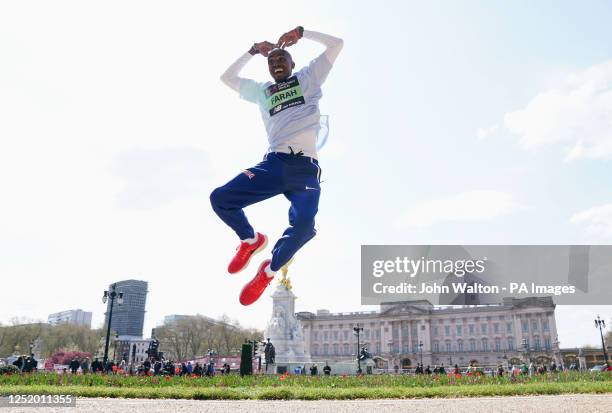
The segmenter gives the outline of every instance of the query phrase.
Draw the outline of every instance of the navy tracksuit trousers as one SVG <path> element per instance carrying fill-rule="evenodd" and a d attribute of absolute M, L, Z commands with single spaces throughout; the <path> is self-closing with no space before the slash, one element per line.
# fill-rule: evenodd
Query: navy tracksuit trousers
<path fill-rule="evenodd" d="M 247 169 L 226 184 L 216 189 L 211 193 L 210 198 L 213 209 L 224 222 L 233 229 L 241 240 L 253 238 L 255 234 L 243 211 L 244 207 L 278 195 L 283 194 L 291 203 L 289 211 L 289 226 L 275 245 L 272 252 L 271 270 L 277 271 L 292 258 L 297 251 L 316 234 L 314 218 L 318 210 L 321 170 L 316 159 L 295 154 L 276 153 L 267 153 L 263 161 L 251 168 Z"/>

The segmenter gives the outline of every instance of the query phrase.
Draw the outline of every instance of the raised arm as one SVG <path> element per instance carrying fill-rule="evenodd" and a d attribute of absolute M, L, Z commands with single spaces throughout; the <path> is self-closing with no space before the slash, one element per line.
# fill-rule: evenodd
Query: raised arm
<path fill-rule="evenodd" d="M 343 40 L 339 38 L 326 34 L 309 30 L 305 30 L 300 25 L 298 27 L 282 35 L 279 39 L 277 45 L 282 48 L 290 46 L 297 43 L 302 37 L 318 42 L 326 46 L 325 51 L 311 62 L 307 69 L 313 75 L 315 80 L 320 84 L 324 82 L 336 59 L 343 47 Z"/>
<path fill-rule="evenodd" d="M 343 40 L 339 38 L 326 34 L 314 31 L 308 30 L 303 30 L 303 36 L 304 38 L 318 42 L 326 46 L 326 50 L 324 52 L 330 63 L 333 64 L 343 47 Z"/>
<path fill-rule="evenodd" d="M 274 49 L 274 45 L 269 42 L 265 41 L 259 43 L 255 43 L 248 52 L 245 53 L 241 56 L 231 65 L 226 70 L 220 77 L 221 81 L 229 87 L 240 93 L 241 93 L 241 84 L 252 80 L 250 79 L 241 78 L 239 75 L 242 70 L 254 55 L 258 54 L 262 54 L 263 56 L 267 56 L 270 50 Z"/>
<path fill-rule="evenodd" d="M 242 70 L 251 59 L 252 55 L 248 52 L 246 52 L 241 56 L 232 64 L 227 68 L 225 72 L 221 75 L 220 80 L 229 87 L 233 89 L 237 92 L 240 92 L 240 85 L 242 80 L 246 80 L 238 76 Z"/>
<path fill-rule="evenodd" d="M 329 62 L 333 64 L 336 58 L 342 49 L 343 45 L 343 40 L 333 36 L 319 32 L 309 30 L 305 30 L 302 26 L 298 26 L 298 27 L 282 35 L 277 42 L 277 47 L 284 48 L 295 44 L 303 37 L 318 42 L 326 46 L 325 54 L 329 61 Z"/>

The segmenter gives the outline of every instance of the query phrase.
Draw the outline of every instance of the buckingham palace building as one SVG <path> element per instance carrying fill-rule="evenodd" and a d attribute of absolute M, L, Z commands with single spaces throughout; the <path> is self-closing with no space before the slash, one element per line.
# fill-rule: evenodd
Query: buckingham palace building
<path fill-rule="evenodd" d="M 339 362 L 353 360 L 357 351 L 357 335 L 353 328 L 360 327 L 359 334 L 360 346 L 368 349 L 379 369 L 412 369 L 422 362 L 424 366 L 475 365 L 484 367 L 507 366 L 528 360 L 549 365 L 553 361 L 561 365 L 554 311 L 555 307 L 551 297 L 534 297 L 521 299 L 505 298 L 502 304 L 470 306 L 434 306 L 426 301 L 407 301 L 381 304 L 379 311 L 333 313 L 320 309 L 316 313 L 299 311 L 296 315 L 302 324 L 305 340 L 313 361 Z"/>

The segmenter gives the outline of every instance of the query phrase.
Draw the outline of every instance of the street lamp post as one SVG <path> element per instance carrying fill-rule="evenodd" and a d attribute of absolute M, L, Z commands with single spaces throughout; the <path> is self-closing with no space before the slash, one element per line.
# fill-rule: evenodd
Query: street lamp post
<path fill-rule="evenodd" d="M 424 342 L 420 341 L 418 346 L 419 346 L 420 355 L 420 359 L 421 369 L 423 365 L 423 352 L 422 354 L 423 343 Z"/>
<path fill-rule="evenodd" d="M 117 334 L 115 334 L 114 341 L 114 347 L 113 356 L 113 360 L 117 360 L 116 357 L 117 341 L 118 343 L 119 335 Z"/>
<path fill-rule="evenodd" d="M 594 320 L 596 329 L 597 328 L 599 328 L 601 339 L 603 355 L 604 355 L 604 362 L 607 367 L 608 365 L 608 355 L 606 349 L 603 334 L 603 330 L 601 329 L 605 329 L 605 321 L 601 319 L 599 315 L 598 314 L 597 319 Z"/>
<path fill-rule="evenodd" d="M 116 284 L 113 284 L 110 291 L 105 290 L 102 298 L 103 303 L 106 303 L 110 297 L 110 305 L 106 336 L 104 353 L 103 362 L 105 369 L 108 359 L 108 355 L 110 335 L 111 330 L 112 316 L 115 299 L 116 299 L 118 305 L 123 305 L 123 292 L 116 292 Z"/>
<path fill-rule="evenodd" d="M 360 332 L 363 331 L 363 327 L 360 327 L 358 323 L 353 329 L 354 333 L 357 337 L 357 350 L 356 352 L 358 365 L 357 374 L 361 374 L 362 372 L 360 361 Z"/>
<path fill-rule="evenodd" d="M 528 349 L 527 340 L 528 339 L 524 338 L 522 340 L 522 346 L 524 350 L 525 358 L 527 358 L 527 361 L 529 361 Z"/>

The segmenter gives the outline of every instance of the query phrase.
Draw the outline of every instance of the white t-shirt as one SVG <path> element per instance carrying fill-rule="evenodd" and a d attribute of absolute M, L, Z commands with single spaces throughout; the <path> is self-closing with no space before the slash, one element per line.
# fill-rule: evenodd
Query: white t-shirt
<path fill-rule="evenodd" d="M 305 67 L 294 73 L 286 80 L 276 83 L 270 81 L 261 83 L 251 79 L 241 78 L 237 75 L 250 59 L 251 55 L 247 53 L 237 60 L 221 77 L 222 81 L 239 92 L 241 98 L 259 105 L 262 118 L 267 132 L 270 152 L 301 152 L 306 156 L 317 157 L 316 146 L 321 120 L 318 103 L 322 96 L 321 86 L 332 68 L 333 64 L 343 45 L 342 40 L 325 34 L 305 30 L 303 37 L 319 41 L 327 46 L 326 51 L 312 61 Z"/>

